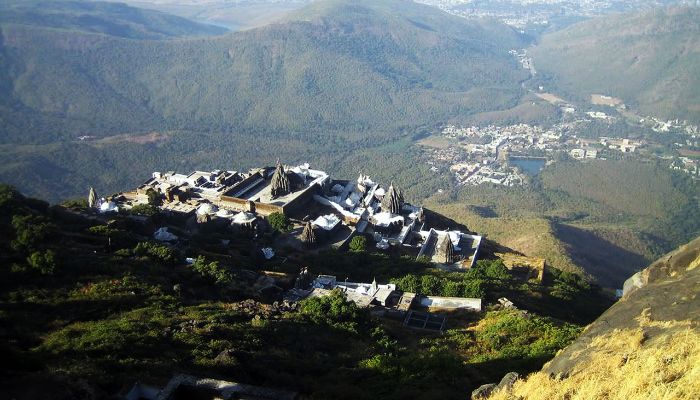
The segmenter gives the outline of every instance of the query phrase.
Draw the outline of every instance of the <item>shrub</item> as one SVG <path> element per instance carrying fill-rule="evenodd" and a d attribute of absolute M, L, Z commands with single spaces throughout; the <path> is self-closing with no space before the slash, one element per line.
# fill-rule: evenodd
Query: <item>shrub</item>
<path fill-rule="evenodd" d="M 177 261 L 178 257 L 177 253 L 175 250 L 163 245 L 153 242 L 140 242 L 134 249 L 134 253 L 138 256 L 145 256 L 155 260 L 167 263 L 173 263 Z"/>
<path fill-rule="evenodd" d="M 136 295 L 155 296 L 161 296 L 162 292 L 159 287 L 150 285 L 131 275 L 127 275 L 119 279 L 109 279 L 92 283 L 85 284 L 74 290 L 70 294 L 71 298 L 90 299 L 107 299 L 119 297 L 127 297 Z"/>
<path fill-rule="evenodd" d="M 271 227 L 275 230 L 283 233 L 289 231 L 290 227 L 290 222 L 287 216 L 279 212 L 275 212 L 267 216 L 267 219 Z"/>
<path fill-rule="evenodd" d="M 328 296 L 308 298 L 302 301 L 300 309 L 301 314 L 318 323 L 323 323 L 352 332 L 357 333 L 359 326 L 367 321 L 367 314 L 357 306 L 354 302 L 346 300 L 344 294 L 339 290 L 335 288 Z"/>
<path fill-rule="evenodd" d="M 424 265 L 427 266 L 431 264 L 432 264 L 432 262 L 431 258 L 425 255 L 420 255 L 422 256 L 417 257 L 416 261 L 419 263 Z"/>
<path fill-rule="evenodd" d="M 233 276 L 227 268 L 220 266 L 217 261 L 208 262 L 204 256 L 198 256 L 192 266 L 193 270 L 194 270 L 204 277 L 213 280 L 217 284 L 221 284 L 223 285 L 233 283 Z"/>
<path fill-rule="evenodd" d="M 350 251 L 357 252 L 361 252 L 366 250 L 367 245 L 367 241 L 366 237 L 359 235 L 352 238 L 349 244 L 349 247 Z"/>
<path fill-rule="evenodd" d="M 400 278 L 394 278 L 389 281 L 396 285 L 399 290 L 406 292 L 410 292 L 417 293 L 420 289 L 420 281 L 416 275 L 409 274 L 404 276 Z"/>
<path fill-rule="evenodd" d="M 97 225 L 89 228 L 88 227 L 88 232 L 89 232 L 96 235 L 104 236 L 108 236 L 112 234 L 118 230 L 113 229 L 106 225 Z"/>
<path fill-rule="evenodd" d="M 119 249 L 114 252 L 115 257 L 116 256 L 123 257 L 129 257 L 132 255 L 132 251 L 129 249 Z"/>
<path fill-rule="evenodd" d="M 421 278 L 421 288 L 420 293 L 428 295 L 440 295 L 442 292 L 443 284 L 443 280 L 435 276 L 429 275 L 423 275 Z"/>
<path fill-rule="evenodd" d="M 484 280 L 478 279 L 473 279 L 471 280 L 466 280 L 462 282 L 463 286 L 461 287 L 462 291 L 462 297 L 479 298 L 483 298 L 486 294 L 486 284 Z"/>
<path fill-rule="evenodd" d="M 390 282 L 396 285 L 399 290 L 409 292 L 420 293 L 425 295 L 455 297 L 482 298 L 485 296 L 487 287 L 486 283 L 482 278 L 470 279 L 460 272 L 452 275 L 448 278 L 429 275 L 420 276 L 409 274 L 399 278 L 390 279 Z"/>
<path fill-rule="evenodd" d="M 484 261 L 479 267 L 483 269 L 485 276 L 492 279 L 509 280 L 511 276 L 508 270 L 503 263 L 499 258 L 498 260 L 488 261 Z"/>
<path fill-rule="evenodd" d="M 566 323 L 562 324 L 555 324 L 551 319 L 537 316 L 530 316 L 526 317 L 518 311 L 501 311 L 488 314 L 487 318 L 483 321 L 484 327 L 476 333 L 477 342 L 482 346 L 481 355 L 476 357 L 481 361 L 502 358 L 532 358 L 551 357 L 560 349 L 568 345 L 580 332 L 581 328 L 575 325 Z"/>
<path fill-rule="evenodd" d="M 80 198 L 78 199 L 68 199 L 62 202 L 61 205 L 66 208 L 78 210 L 84 210 L 88 208 L 88 201 L 85 199 Z"/>
<path fill-rule="evenodd" d="M 50 250 L 44 251 L 36 251 L 31 253 L 27 260 L 29 266 L 38 271 L 43 275 L 50 275 L 54 273 L 56 269 L 57 265 L 55 260 L 55 256 L 54 252 Z"/>
<path fill-rule="evenodd" d="M 14 249 L 19 251 L 24 250 L 35 250 L 40 243 L 41 243 L 56 230 L 56 227 L 44 217 L 31 215 L 15 215 L 12 219 L 12 225 L 15 231 L 15 238 L 11 244 Z"/>
<path fill-rule="evenodd" d="M 159 211 L 157 207 L 151 204 L 139 204 L 132 207 L 129 211 L 132 215 L 152 216 L 156 215 Z"/>
<path fill-rule="evenodd" d="M 553 297 L 568 301 L 572 300 L 577 297 L 582 293 L 590 290 L 591 288 L 589 283 L 583 278 L 580 275 L 568 272 L 553 269 L 552 273 L 554 277 L 554 282 L 550 291 L 550 293 Z"/>

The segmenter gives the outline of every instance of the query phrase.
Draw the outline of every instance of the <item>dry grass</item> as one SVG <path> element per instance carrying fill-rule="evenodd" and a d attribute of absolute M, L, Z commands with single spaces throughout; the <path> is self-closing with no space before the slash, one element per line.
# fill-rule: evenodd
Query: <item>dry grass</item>
<path fill-rule="evenodd" d="M 623 103 L 621 99 L 614 97 L 597 94 L 592 94 L 590 100 L 592 104 L 597 105 L 601 105 L 616 106 Z"/>
<path fill-rule="evenodd" d="M 564 99 L 561 98 L 550 93 L 535 93 L 536 96 L 552 104 L 567 103 Z"/>
<path fill-rule="evenodd" d="M 452 147 L 456 145 L 456 141 L 447 137 L 439 135 L 432 135 L 418 141 L 417 144 L 423 146 L 429 147 L 437 149 L 446 149 Z"/>
<path fill-rule="evenodd" d="M 580 400 L 608 399 L 613 400 L 671 400 L 700 399 L 700 335 L 697 324 L 686 321 L 652 321 L 646 309 L 637 319 L 641 327 L 634 329 L 614 330 L 608 334 L 596 337 L 589 345 L 588 358 L 566 377 L 559 379 L 540 372 L 531 375 L 515 384 L 511 390 L 500 391 L 492 396 L 490 400 L 535 399 L 553 400 L 557 399 Z M 649 333 L 660 328 L 664 329 L 650 338 Z"/>

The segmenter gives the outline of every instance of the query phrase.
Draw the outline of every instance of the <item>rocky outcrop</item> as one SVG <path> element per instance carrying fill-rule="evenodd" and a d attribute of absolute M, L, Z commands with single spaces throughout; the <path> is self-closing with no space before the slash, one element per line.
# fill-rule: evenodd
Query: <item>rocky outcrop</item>
<path fill-rule="evenodd" d="M 501 383 L 490 390 L 490 399 L 505 399 L 602 398 L 631 400 L 653 398 L 695 399 L 700 390 L 700 383 L 697 378 L 700 374 L 700 274 L 700 237 L 658 260 L 626 282 L 624 296 L 584 330 L 579 338 L 556 355 L 541 371 L 515 383 L 510 382 L 511 388 L 501 388 Z"/>
<path fill-rule="evenodd" d="M 662 334 L 670 334 L 669 329 L 683 329 L 684 324 L 678 324 L 675 328 L 671 326 L 673 322 L 690 321 L 697 324 L 700 320 L 700 267 L 700 237 L 668 254 L 655 262 L 635 276 L 636 286 L 631 286 L 621 299 L 585 329 L 584 333 L 573 343 L 562 351 L 543 368 L 544 372 L 556 376 L 566 376 L 579 370 L 591 355 L 591 344 L 595 339 L 608 333 L 615 329 L 642 330 L 647 338 Z M 668 322 L 667 327 L 656 324 L 648 326 L 647 320 Z"/>
<path fill-rule="evenodd" d="M 504 376 L 498 384 L 486 384 L 481 386 L 473 391 L 471 395 L 472 400 L 476 400 L 487 399 L 493 393 L 502 390 L 507 390 L 511 389 L 514 384 L 521 376 L 516 372 L 510 372 Z"/>
<path fill-rule="evenodd" d="M 625 281 L 623 288 L 623 297 L 626 297 L 634 291 L 660 279 L 673 277 L 685 271 L 696 268 L 700 262 L 700 237 L 692 242 L 663 257 L 652 264 L 647 268 L 635 274 Z"/>

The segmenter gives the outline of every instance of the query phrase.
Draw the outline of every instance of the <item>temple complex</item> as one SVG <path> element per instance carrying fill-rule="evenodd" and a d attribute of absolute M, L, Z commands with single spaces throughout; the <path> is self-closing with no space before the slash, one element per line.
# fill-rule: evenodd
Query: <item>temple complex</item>
<path fill-rule="evenodd" d="M 149 179 L 132 191 L 120 193 L 110 197 L 108 207 L 99 207 L 105 211 L 128 210 L 140 204 L 150 204 L 166 215 L 188 222 L 183 224 L 193 229 L 205 226 L 228 227 L 255 232 L 268 215 L 275 213 L 284 214 L 291 222 L 290 231 L 279 245 L 295 247 L 325 247 L 346 248 L 354 235 L 365 235 L 377 250 L 397 252 L 415 257 L 426 257 L 438 266 L 451 269 L 472 268 L 477 258 L 482 237 L 456 231 L 442 231 L 432 228 L 426 219 L 423 208 L 407 202 L 398 186 L 393 183 L 386 189 L 366 175 L 361 175 L 355 180 L 334 180 L 326 172 L 310 168 L 309 164 L 287 166 L 278 161 L 275 167 L 256 168 L 245 172 L 217 170 L 209 171 L 195 171 L 186 175 L 173 172 L 155 172 Z M 90 198 L 97 195 L 91 189 Z"/>

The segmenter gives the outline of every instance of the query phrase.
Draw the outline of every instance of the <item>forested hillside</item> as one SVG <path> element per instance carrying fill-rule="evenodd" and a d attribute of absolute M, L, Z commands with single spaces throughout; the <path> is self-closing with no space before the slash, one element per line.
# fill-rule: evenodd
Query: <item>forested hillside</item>
<path fill-rule="evenodd" d="M 573 97 L 588 99 L 592 93 L 601 93 L 621 98 L 627 103 L 649 115 L 673 119 L 677 118 L 700 122 L 700 45 L 697 39 L 700 32 L 700 8 L 680 8 L 676 9 L 661 9 L 645 14 L 628 14 L 594 19 L 579 23 L 561 31 L 545 35 L 531 53 L 537 70 L 543 76 L 548 90 L 556 90 Z"/>
<path fill-rule="evenodd" d="M 4 70 L 8 71 L 13 86 L 12 97 L 31 114 L 32 122 L 42 114 L 62 119 L 66 139 L 81 133 L 104 135 L 167 127 L 203 131 L 250 127 L 284 130 L 315 129 L 349 130 L 428 123 L 458 113 L 471 113 L 509 104 L 519 92 L 512 87 L 524 76 L 506 51 L 522 43 L 520 37 L 508 27 L 466 22 L 424 7 L 427 17 L 399 14 L 403 8 L 419 7 L 402 3 L 391 10 L 366 5 L 347 7 L 341 2 L 330 6 L 326 12 L 307 21 L 294 21 L 216 38 L 179 41 L 134 41 L 74 32 L 63 32 L 5 24 L 3 30 Z M 12 134 L 6 141 L 47 141 L 45 132 L 22 132 L 21 139 Z M 454 24 L 462 25 L 463 29 L 445 28 Z M 493 35 L 493 29 L 504 30 L 500 36 Z M 363 18 L 354 18 L 361 11 Z"/>
<path fill-rule="evenodd" d="M 605 287 L 620 288 L 624 280 L 656 257 L 700 234 L 700 189 L 686 176 L 674 173 L 662 165 L 629 160 L 621 161 L 599 161 L 593 163 L 559 162 L 546 168 L 531 186 L 506 188 L 491 186 L 471 187 L 435 196 L 427 203 L 430 207 L 484 233 L 503 244 L 527 254 L 546 258 L 549 264 L 568 271 L 585 272 Z"/>
<path fill-rule="evenodd" d="M 31 170 L 45 180 L 59 179 L 60 193 L 41 193 L 53 199 L 85 190 L 70 180 L 86 173 L 78 161 L 64 155 L 45 175 L 37 160 L 54 158 L 47 155 L 84 135 L 100 138 L 121 134 L 183 132 L 168 138 L 177 142 L 158 150 L 169 165 L 182 160 L 191 165 L 192 148 L 244 156 L 240 158 L 226 157 L 232 168 L 264 161 L 253 155 L 273 153 L 270 158 L 322 160 L 324 153 L 341 151 L 346 157 L 351 150 L 375 145 L 414 133 L 419 127 L 456 116 L 513 106 L 521 94 L 518 83 L 526 76 L 507 51 L 523 44 L 523 38 L 511 28 L 496 23 L 467 21 L 418 4 L 403 1 L 346 3 L 334 1 L 320 4 L 278 25 L 211 38 L 151 41 L 3 23 L 0 74 L 4 75 L 0 116 L 5 134 L 0 139 L 11 146 L 13 164 L 22 163 L 21 170 L 5 164 L 0 178 L 33 192 L 25 171 Z M 109 149 L 120 152 L 113 165 L 86 171 L 95 180 L 115 169 L 131 173 L 121 159 L 131 157 L 119 148 Z M 99 153 L 114 143 L 92 143 L 97 149 L 79 150 Z M 17 144 L 43 145 L 18 149 Z M 296 143 L 303 143 L 300 156 Z M 269 134 L 275 140 L 261 140 Z"/>

